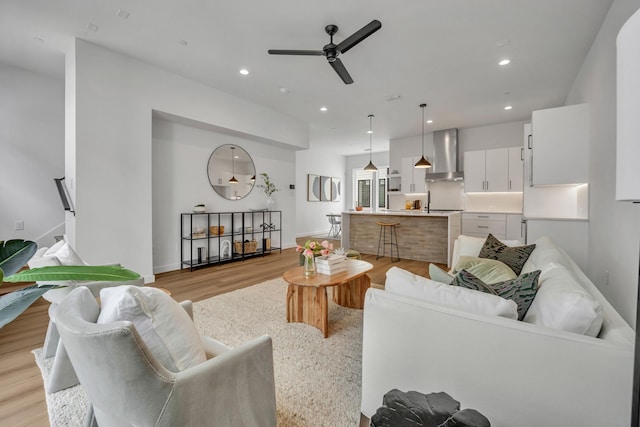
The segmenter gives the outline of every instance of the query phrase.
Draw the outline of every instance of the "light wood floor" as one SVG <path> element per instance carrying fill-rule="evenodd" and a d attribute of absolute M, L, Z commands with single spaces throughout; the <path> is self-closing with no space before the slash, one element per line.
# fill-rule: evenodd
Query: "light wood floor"
<path fill-rule="evenodd" d="M 41 298 L 16 320 L 0 330 L 0 426 L 49 426 L 43 383 L 40 372 L 30 351 L 43 345 L 48 319 L 48 303 Z M 205 268 L 191 272 L 187 269 L 170 272 L 157 275 L 153 286 L 162 287 L 171 291 L 174 298 L 178 301 L 189 299 L 194 302 L 281 276 L 284 271 L 298 264 L 298 255 L 293 248 L 265 256 L 219 266 Z M 373 263 L 374 269 L 368 274 L 374 283 L 383 284 L 386 271 L 392 266 L 397 266 L 424 276 L 428 276 L 428 263 L 424 262 L 407 260 L 391 263 L 388 257 L 375 260 L 375 255 L 363 255 L 363 260 Z M 24 287 L 24 283 L 13 286 L 4 285 L 0 289 L 1 294 L 14 289 Z M 298 242 L 304 242 L 307 238 L 299 238 Z"/>

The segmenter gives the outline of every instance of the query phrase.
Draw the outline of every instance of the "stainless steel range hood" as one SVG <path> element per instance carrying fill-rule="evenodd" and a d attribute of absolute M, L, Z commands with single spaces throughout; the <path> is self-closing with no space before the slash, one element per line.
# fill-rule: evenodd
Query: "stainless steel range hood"
<path fill-rule="evenodd" d="M 432 168 L 427 170 L 426 177 L 426 182 L 447 181 L 463 181 L 463 172 L 459 170 L 458 155 L 458 129 L 453 129 L 435 131 L 433 135 L 434 155 L 432 161 Z"/>

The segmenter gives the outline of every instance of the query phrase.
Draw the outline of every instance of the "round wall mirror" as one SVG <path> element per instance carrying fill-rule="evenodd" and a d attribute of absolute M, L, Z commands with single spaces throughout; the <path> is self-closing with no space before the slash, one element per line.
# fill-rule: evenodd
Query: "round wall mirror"
<path fill-rule="evenodd" d="M 214 190 L 222 197 L 229 200 L 239 200 L 247 196 L 254 187 L 256 176 L 255 166 L 251 157 L 245 150 L 237 145 L 229 144 L 225 144 L 215 149 L 211 155 L 208 162 L 207 171 L 209 181 Z"/>

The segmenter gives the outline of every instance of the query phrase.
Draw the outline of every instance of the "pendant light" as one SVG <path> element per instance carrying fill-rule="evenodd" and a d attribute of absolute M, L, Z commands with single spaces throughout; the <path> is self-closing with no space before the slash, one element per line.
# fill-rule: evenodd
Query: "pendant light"
<path fill-rule="evenodd" d="M 424 126 L 425 122 L 424 115 L 424 110 L 427 105 L 428 104 L 422 103 L 424 104 L 420 104 L 421 110 L 422 108 L 422 156 L 420 160 L 416 163 L 414 167 L 417 168 L 429 168 L 432 166 L 430 162 L 425 158 L 424 153 Z"/>
<path fill-rule="evenodd" d="M 229 181 L 230 184 L 236 184 L 239 182 L 238 181 L 235 177 L 235 155 L 234 153 L 235 147 L 232 146 L 231 148 L 232 152 L 231 150 L 232 156 L 231 154 L 232 160 L 232 177 Z"/>
<path fill-rule="evenodd" d="M 372 126 L 372 118 L 375 116 L 370 114 L 369 117 L 368 115 L 370 124 L 368 134 L 369 132 L 370 146 L 369 150 L 370 158 L 370 162 L 365 166 L 364 170 L 367 171 L 377 171 L 378 169 L 372 162 L 372 133 L 373 135 Z"/>

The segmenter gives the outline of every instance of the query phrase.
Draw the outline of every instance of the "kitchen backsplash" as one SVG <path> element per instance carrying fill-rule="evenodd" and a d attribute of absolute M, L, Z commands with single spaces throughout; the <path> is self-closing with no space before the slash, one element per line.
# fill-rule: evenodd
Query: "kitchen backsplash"
<path fill-rule="evenodd" d="M 496 212 L 521 213 L 523 205 L 523 193 L 517 192 L 512 193 L 465 193 L 465 211 L 478 212 Z"/>

